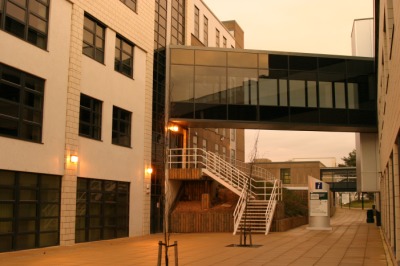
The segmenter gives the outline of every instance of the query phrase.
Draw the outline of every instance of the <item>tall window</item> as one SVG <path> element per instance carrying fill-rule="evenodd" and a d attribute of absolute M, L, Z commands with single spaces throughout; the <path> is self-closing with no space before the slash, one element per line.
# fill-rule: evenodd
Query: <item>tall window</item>
<path fill-rule="evenodd" d="M 22 172 L 0 170 L 0 189 L 1 193 L 0 200 L 0 252 L 11 251 L 58 245 L 59 241 L 60 207 L 61 183 L 61 177 L 52 175 Z"/>
<path fill-rule="evenodd" d="M 234 149 L 231 149 L 231 163 L 235 165 L 236 163 L 236 153 Z"/>
<path fill-rule="evenodd" d="M 49 0 L 32 0 L 28 1 L 22 0 L 0 0 L 0 25 L 2 29 L 43 49 L 46 49 L 47 45 Z"/>
<path fill-rule="evenodd" d="M 171 12 L 172 10 L 171 23 L 171 44 L 175 44 L 184 45 L 185 43 L 185 0 L 172 0 L 172 5 Z"/>
<path fill-rule="evenodd" d="M 44 80 L 13 68 L 0 64 L 0 135 L 3 136 L 12 137 L 24 140 L 36 142 L 41 142 L 42 136 L 43 99 L 44 97 Z"/>
<path fill-rule="evenodd" d="M 102 109 L 102 102 L 96 99 L 83 94 L 81 94 L 80 101 L 80 111 L 79 130 L 79 134 L 82 136 L 99 140 L 101 139 L 101 131 Z"/>
<path fill-rule="evenodd" d="M 195 37 L 199 38 L 199 22 L 200 24 L 199 17 L 199 12 L 200 14 L 198 7 L 195 6 L 194 19 L 194 33 Z"/>
<path fill-rule="evenodd" d="M 85 13 L 84 22 L 83 45 L 83 53 L 101 63 L 104 63 L 104 57 L 105 35 L 105 26 L 91 17 Z"/>
<path fill-rule="evenodd" d="M 289 184 L 291 183 L 291 179 L 290 168 L 284 168 L 280 169 L 280 178 L 283 184 Z"/>
<path fill-rule="evenodd" d="M 137 6 L 136 0 L 119 0 L 122 2 L 131 9 L 136 12 Z"/>
<path fill-rule="evenodd" d="M 204 45 L 207 46 L 208 46 L 208 19 L 205 15 L 203 21 L 204 21 L 203 30 Z"/>
<path fill-rule="evenodd" d="M 84 242 L 123 237 L 127 237 L 129 230 L 129 183 L 109 180 L 102 180 L 83 178 L 78 177 L 77 182 L 76 218 L 75 237 L 77 243 Z"/>
<path fill-rule="evenodd" d="M 223 48 L 227 48 L 227 41 L 226 37 L 223 37 Z"/>
<path fill-rule="evenodd" d="M 220 32 L 217 28 L 216 31 L 216 47 L 220 47 Z"/>
<path fill-rule="evenodd" d="M 122 109 L 115 106 L 113 108 L 112 137 L 112 143 L 118 145 L 125 146 L 129 147 L 131 144 L 131 112 Z"/>
<path fill-rule="evenodd" d="M 115 70 L 127 76 L 132 77 L 133 75 L 133 44 L 132 44 L 121 37 L 117 35 L 116 39 L 115 56 Z"/>

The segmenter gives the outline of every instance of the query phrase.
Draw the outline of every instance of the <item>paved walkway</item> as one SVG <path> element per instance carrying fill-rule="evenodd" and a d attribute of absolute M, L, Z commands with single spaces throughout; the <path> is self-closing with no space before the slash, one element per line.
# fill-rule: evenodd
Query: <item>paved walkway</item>
<path fill-rule="evenodd" d="M 299 265 L 303 266 L 314 265 L 328 266 L 333 265 L 391 265 L 389 258 L 385 254 L 385 250 L 379 228 L 374 224 L 366 224 L 366 211 L 359 210 L 339 209 L 331 220 L 332 231 L 323 231 L 307 230 L 305 226 L 281 233 L 271 233 L 267 236 L 263 235 L 253 235 L 253 244 L 259 247 L 227 247 L 232 244 L 239 244 L 239 237 L 228 233 L 178 234 L 171 235 L 170 242 L 178 241 L 179 265 L 196 265 L 200 266 L 213 265 L 252 265 Z M 157 265 L 158 241 L 163 240 L 163 234 L 132 238 L 128 238 L 79 244 L 66 247 L 54 247 L 21 251 L 17 252 L 0 253 L 0 265 L 120 265 L 146 265 L 153 266 Z M 174 251 L 171 247 L 169 265 L 174 265 Z"/>

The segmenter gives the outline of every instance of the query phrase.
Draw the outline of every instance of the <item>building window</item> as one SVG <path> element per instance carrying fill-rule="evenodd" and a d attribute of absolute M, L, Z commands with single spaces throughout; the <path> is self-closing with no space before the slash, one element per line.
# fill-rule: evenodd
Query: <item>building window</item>
<path fill-rule="evenodd" d="M 3 136 L 12 137 L 24 140 L 36 142 L 41 142 L 42 134 L 43 101 L 44 95 L 44 80 L 16 69 L 0 64 L 0 135 Z"/>
<path fill-rule="evenodd" d="M 236 130 L 234 129 L 229 130 L 231 131 L 231 141 L 235 141 L 236 135 Z"/>
<path fill-rule="evenodd" d="M 205 44 L 203 45 L 208 46 L 208 19 L 205 15 L 204 17 L 203 33 L 204 43 Z"/>
<path fill-rule="evenodd" d="M 223 37 L 223 48 L 227 48 L 227 41 L 226 37 Z"/>
<path fill-rule="evenodd" d="M 216 47 L 220 47 L 220 32 L 217 28 L 216 31 Z"/>
<path fill-rule="evenodd" d="M 194 34 L 196 38 L 199 38 L 199 12 L 200 14 L 198 7 L 195 6 L 194 19 Z"/>
<path fill-rule="evenodd" d="M 218 156 L 219 150 L 219 145 L 217 144 L 215 144 L 215 154 L 217 154 Z"/>
<path fill-rule="evenodd" d="M 171 12 L 172 10 L 171 23 L 171 44 L 185 45 L 185 0 L 172 0 L 172 5 Z"/>
<path fill-rule="evenodd" d="M 22 1 L 0 0 L 0 24 L 2 29 L 11 34 L 23 39 L 28 42 L 45 50 L 47 46 L 49 0 L 38 0 Z"/>
<path fill-rule="evenodd" d="M 131 112 L 122 109 L 114 106 L 113 109 L 112 135 L 112 143 L 118 145 L 130 147 L 131 143 Z"/>
<path fill-rule="evenodd" d="M 83 54 L 88 56 L 101 63 L 104 63 L 104 57 L 105 35 L 105 26 L 96 20 L 86 14 L 85 13 L 84 22 L 83 45 Z"/>
<path fill-rule="evenodd" d="M 136 0 L 119 0 L 127 6 L 132 10 L 136 12 L 137 6 Z"/>
<path fill-rule="evenodd" d="M 134 45 L 119 36 L 116 37 L 115 58 L 115 70 L 129 77 L 133 77 L 133 49 Z"/>
<path fill-rule="evenodd" d="M 78 177 L 77 181 L 76 220 L 75 239 L 76 243 L 124 237 L 128 237 L 129 227 L 129 183 L 109 180 L 102 180 L 83 178 Z"/>
<path fill-rule="evenodd" d="M 28 249 L 59 245 L 60 206 L 61 184 L 61 177 L 52 175 L 0 170 L 0 252 Z"/>
<path fill-rule="evenodd" d="M 96 99 L 83 94 L 81 94 L 80 101 L 80 110 L 79 131 L 79 135 L 90 138 L 100 140 L 101 138 L 101 131 L 102 109 L 102 102 Z"/>
<path fill-rule="evenodd" d="M 283 168 L 281 169 L 280 170 L 280 178 L 283 184 L 290 184 L 291 182 L 290 168 Z"/>
<path fill-rule="evenodd" d="M 226 159 L 226 147 L 224 146 L 222 146 L 222 157 L 225 161 Z"/>

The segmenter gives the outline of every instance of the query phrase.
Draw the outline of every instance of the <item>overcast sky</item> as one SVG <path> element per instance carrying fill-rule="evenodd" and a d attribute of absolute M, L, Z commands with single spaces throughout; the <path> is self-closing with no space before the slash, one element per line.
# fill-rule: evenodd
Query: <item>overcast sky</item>
<path fill-rule="evenodd" d="M 245 49 L 310 53 L 345 55 L 351 55 L 351 32 L 354 19 L 367 18 L 373 17 L 373 0 L 235 0 L 203 0 L 220 20 L 236 20 L 245 33 Z M 355 147 L 355 133 L 308 132 L 290 131 L 266 131 L 246 130 L 246 161 L 249 161 L 249 154 L 255 143 L 255 136 L 259 133 L 257 153 L 257 158 L 268 158 L 274 161 L 284 161 L 302 158 L 308 158 L 312 160 L 320 160 L 328 166 L 334 166 L 334 164 L 342 163 L 341 158 L 348 155 Z"/>

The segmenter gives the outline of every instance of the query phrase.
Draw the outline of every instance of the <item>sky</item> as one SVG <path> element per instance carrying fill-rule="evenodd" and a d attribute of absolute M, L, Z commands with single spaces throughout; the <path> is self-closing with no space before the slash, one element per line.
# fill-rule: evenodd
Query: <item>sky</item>
<path fill-rule="evenodd" d="M 373 18 L 373 0 L 235 0 L 202 0 L 221 21 L 228 20 L 236 20 L 243 30 L 245 35 L 245 49 L 276 51 L 341 55 L 351 55 L 351 32 L 354 19 L 367 18 Z M 257 130 L 246 130 L 245 137 L 245 160 L 249 161 L 254 150 L 254 145 L 258 135 L 257 158 L 267 158 L 273 161 L 304 160 L 319 160 L 327 166 L 335 166 L 342 162 L 341 158 L 347 156 L 355 147 L 355 133 L 347 133 L 288 131 Z"/>

